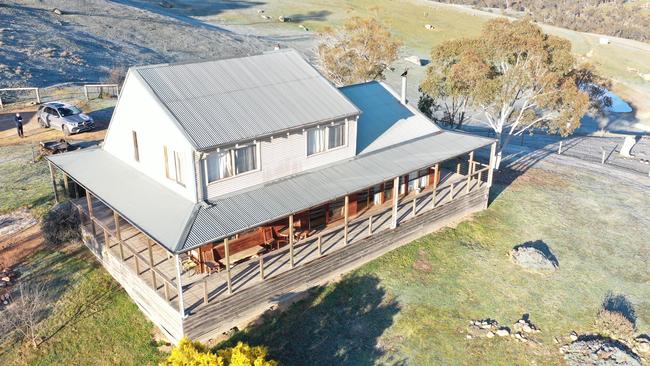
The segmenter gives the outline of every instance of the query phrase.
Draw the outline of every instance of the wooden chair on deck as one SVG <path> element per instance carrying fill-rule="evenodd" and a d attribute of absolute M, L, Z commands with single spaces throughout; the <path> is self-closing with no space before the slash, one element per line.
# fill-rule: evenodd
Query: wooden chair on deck
<path fill-rule="evenodd" d="M 203 257 L 204 255 L 203 262 L 205 270 L 208 274 L 211 274 L 215 272 L 220 272 L 220 271 L 222 267 L 221 263 L 217 260 L 215 258 L 214 253 L 214 249 L 211 249 L 211 250 L 204 252 Z"/>

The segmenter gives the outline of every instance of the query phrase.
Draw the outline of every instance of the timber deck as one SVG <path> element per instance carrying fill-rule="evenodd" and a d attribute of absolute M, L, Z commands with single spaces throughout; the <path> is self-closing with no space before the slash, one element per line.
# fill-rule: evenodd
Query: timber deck
<path fill-rule="evenodd" d="M 181 270 L 184 308 L 183 333 L 194 339 L 205 339 L 229 328 L 240 320 L 251 316 L 271 303 L 279 301 L 299 288 L 312 286 L 322 282 L 329 276 L 350 270 L 405 243 L 405 239 L 411 239 L 444 225 L 449 219 L 455 219 L 486 207 L 488 187 L 484 180 L 473 179 L 469 181 L 465 175 L 447 172 L 436 189 L 435 205 L 431 203 L 434 195 L 431 187 L 416 195 L 412 193 L 400 199 L 398 205 L 398 229 L 390 230 L 392 208 L 390 202 L 376 206 L 349 221 L 348 244 L 344 242 L 344 226 L 328 227 L 294 244 L 294 268 L 290 264 L 290 255 L 287 247 L 253 258 L 236 263 L 231 267 L 232 295 L 227 292 L 226 270 L 211 275 L 199 274 L 192 269 Z M 119 260 L 152 289 L 180 315 L 175 259 L 164 248 L 152 243 L 146 236 L 123 219 L 117 218 L 123 245 L 117 245 L 115 218 L 112 210 L 95 199 L 92 203 L 92 209 L 95 220 L 95 245 L 102 247 Z M 74 199 L 75 204 L 84 214 L 88 212 L 87 199 Z M 84 232 L 91 233 L 92 227 L 86 215 L 84 222 Z M 422 233 L 423 226 L 429 228 Z"/>

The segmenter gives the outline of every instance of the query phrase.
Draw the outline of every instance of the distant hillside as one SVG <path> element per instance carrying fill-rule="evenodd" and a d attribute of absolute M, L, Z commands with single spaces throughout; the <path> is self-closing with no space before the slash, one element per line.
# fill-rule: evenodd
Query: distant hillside
<path fill-rule="evenodd" d="M 536 21 L 578 31 L 603 34 L 646 42 L 650 42 L 650 3 L 646 1 L 618 0 L 433 0 L 444 3 L 469 5 L 481 8 L 501 9 L 513 15 L 531 15 Z"/>

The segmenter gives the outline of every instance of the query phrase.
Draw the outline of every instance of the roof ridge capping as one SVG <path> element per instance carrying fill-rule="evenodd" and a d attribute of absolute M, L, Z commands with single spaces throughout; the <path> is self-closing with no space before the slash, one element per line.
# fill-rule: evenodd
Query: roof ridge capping
<path fill-rule="evenodd" d="M 188 60 L 164 63 L 155 64 L 147 65 L 138 65 L 130 67 L 130 69 L 137 70 L 149 69 L 153 68 L 178 66 L 196 64 L 231 60 L 236 59 L 245 59 L 258 57 L 271 54 L 294 53 L 298 55 L 304 59 L 304 57 L 297 52 L 294 48 L 284 48 L 282 49 L 267 50 L 251 54 L 243 55 L 234 55 L 222 57 L 217 57 L 195 60 Z"/>

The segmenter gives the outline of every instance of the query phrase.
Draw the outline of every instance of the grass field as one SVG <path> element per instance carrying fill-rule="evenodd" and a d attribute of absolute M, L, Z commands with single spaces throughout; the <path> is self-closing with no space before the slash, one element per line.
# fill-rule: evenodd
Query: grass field
<path fill-rule="evenodd" d="M 604 177 L 563 168 L 559 174 L 534 168 L 506 188 L 488 210 L 479 214 L 472 220 L 433 235 L 426 236 L 359 269 L 339 283 L 316 290 L 312 296 L 292 306 L 287 312 L 268 317 L 263 324 L 246 330 L 232 339 L 270 345 L 271 355 L 286 365 L 317 364 L 328 365 L 413 364 L 417 365 L 460 364 L 510 365 L 515 364 L 564 364 L 553 337 L 562 339 L 574 330 L 580 333 L 596 331 L 594 323 L 596 313 L 608 292 L 624 295 L 632 302 L 636 311 L 638 333 L 650 333 L 650 272 L 648 264 L 650 228 L 650 219 L 642 208 L 650 204 L 647 194 Z M 466 340 L 465 330 L 469 320 L 492 318 L 509 327 L 524 314 L 529 314 L 531 321 L 543 331 L 533 337 L 541 343 L 537 346 L 517 342 L 511 338 L 478 339 Z M 547 244 L 559 260 L 559 270 L 551 274 L 525 272 L 509 260 L 508 252 L 515 245 L 538 240 Z M 497 183 L 496 191 L 506 187 Z"/>
<path fill-rule="evenodd" d="M 0 344 L 0 365 L 156 365 L 164 357 L 158 351 L 152 337 L 153 326 L 144 316 L 117 283 L 113 281 L 109 274 L 98 266 L 88 251 L 82 245 L 71 245 L 61 250 L 45 249 L 30 257 L 19 269 L 24 277 L 38 278 L 48 283 L 47 290 L 47 316 L 44 321 L 41 333 L 45 340 L 37 350 L 15 344 Z"/>
<path fill-rule="evenodd" d="M 33 157 L 38 154 L 38 149 L 32 145 L 25 144 L 9 146 L 0 146 L 0 198 L 0 215 L 23 207 L 27 207 L 33 210 L 38 217 L 45 212 L 53 202 L 53 195 L 48 166 L 44 160 L 32 162 Z"/>
<path fill-rule="evenodd" d="M 310 296 L 281 313 L 267 317 L 261 324 L 242 331 L 229 341 L 241 340 L 269 346 L 272 357 L 280 360 L 283 365 L 462 364 L 562 364 L 555 338 L 565 337 L 573 330 L 582 333 L 595 331 L 594 320 L 602 300 L 610 292 L 626 296 L 636 309 L 638 333 L 650 333 L 650 249 L 646 240 L 650 235 L 650 219 L 642 208 L 650 206 L 650 197 L 638 187 L 621 183 L 610 176 L 556 166 L 553 172 L 534 168 L 510 183 L 509 175 L 497 175 L 490 208 L 456 227 L 423 237 L 364 266 L 335 284 L 313 290 Z M 44 328 L 45 341 L 37 351 L 23 347 L 2 345 L 0 364 L 15 365 L 141 365 L 154 364 L 164 357 L 157 349 L 152 337 L 152 326 L 124 292 L 81 246 L 72 246 L 59 250 L 45 249 L 30 257 L 20 270 L 25 274 L 48 278 L 51 304 Z M 505 325 L 511 325 L 525 313 L 543 331 L 534 336 L 540 345 L 519 343 L 510 338 L 466 339 L 464 330 L 470 319 L 494 318 Z M 510 262 L 507 252 L 515 245 L 538 240 L 545 242 L 559 259 L 560 269 L 550 275 L 525 272 Z"/>
<path fill-rule="evenodd" d="M 375 17 L 388 26 L 395 35 L 404 42 L 403 57 L 414 54 L 427 58 L 432 48 L 447 40 L 462 37 L 472 37 L 478 35 L 483 24 L 491 18 L 500 15 L 461 8 L 424 0 L 332 0 L 325 2 L 314 0 L 273 0 L 241 3 L 219 2 L 207 4 L 193 0 L 177 0 L 178 8 L 174 10 L 210 23 L 249 27 L 258 30 L 258 34 L 275 34 L 282 30 L 300 32 L 299 23 L 316 32 L 327 26 L 340 26 L 349 16 Z M 636 106 L 644 119 L 650 116 L 650 104 L 646 97 L 650 92 L 650 82 L 643 79 L 642 74 L 650 75 L 650 45 L 641 42 L 613 39 L 610 44 L 601 45 L 599 36 L 550 26 L 543 26 L 546 32 L 569 39 L 579 59 L 594 64 L 601 73 L 615 81 L 615 92 L 620 93 Z M 394 65 L 398 70 L 388 76 L 388 81 L 399 86 L 399 76 L 404 68 L 410 68 L 409 75 L 415 82 L 409 93 L 417 95 L 417 84 L 424 76 L 424 71 L 406 62 L 399 62 Z M 281 15 L 290 17 L 295 21 L 288 23 L 279 23 L 276 18 Z M 271 22 L 261 18 L 259 10 L 264 10 L 263 14 L 271 17 Z M 432 24 L 435 30 L 425 30 L 424 24 Z"/>

